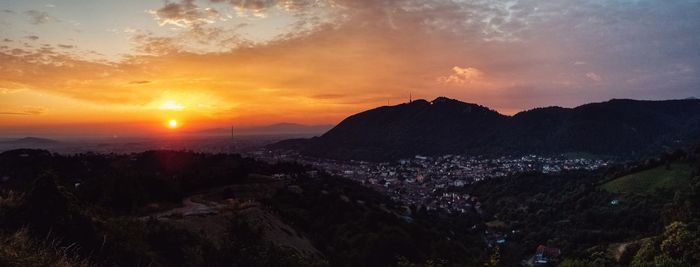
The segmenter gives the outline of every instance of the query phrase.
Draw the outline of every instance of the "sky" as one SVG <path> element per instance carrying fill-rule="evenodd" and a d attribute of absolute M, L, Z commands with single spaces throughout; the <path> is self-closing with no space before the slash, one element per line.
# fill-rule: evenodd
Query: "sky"
<path fill-rule="evenodd" d="M 511 0 L 507 1 L 473 0 L 90 0 L 0 0 L 0 135 L 33 133 L 98 134 L 152 134 L 232 126 L 251 126 L 285 122 L 308 124 L 335 124 L 351 114 L 379 106 L 407 102 L 410 95 L 428 100 L 444 96 L 487 106 L 507 115 L 542 106 L 572 106 L 618 98 L 649 99 L 655 100 L 700 97 L 700 1 Z M 176 128 L 170 126 L 171 120 L 177 120 Z"/>

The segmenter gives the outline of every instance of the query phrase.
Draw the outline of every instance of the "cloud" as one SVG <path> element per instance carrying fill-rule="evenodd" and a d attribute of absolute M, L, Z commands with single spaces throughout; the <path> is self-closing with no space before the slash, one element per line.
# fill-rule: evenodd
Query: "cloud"
<path fill-rule="evenodd" d="M 184 29 L 184 31 L 178 31 L 175 35 L 171 34 L 167 36 L 158 35 L 151 32 L 146 32 L 133 29 L 128 29 L 133 36 L 132 41 L 137 44 L 139 51 L 155 50 L 162 51 L 162 47 L 176 48 L 179 50 L 184 50 L 202 52 L 217 52 L 226 51 L 243 44 L 248 43 L 235 31 L 243 26 L 237 25 L 214 25 L 214 23 L 226 20 L 217 9 L 209 7 L 205 8 L 198 6 L 195 0 L 182 0 L 178 2 L 168 2 L 161 8 L 157 10 L 149 10 L 148 13 L 152 14 L 154 18 L 160 26 L 171 25 Z"/>
<path fill-rule="evenodd" d="M 471 67 L 463 67 L 455 66 L 452 68 L 453 74 L 448 76 L 442 76 L 438 78 L 438 81 L 445 84 L 451 84 L 462 85 L 471 83 L 482 78 L 484 74 L 481 70 Z"/>
<path fill-rule="evenodd" d="M 595 1 L 502 1 L 335 0 L 304 2 L 284 8 L 286 1 L 219 1 L 200 0 L 169 2 L 152 13 L 157 22 L 165 25 L 158 30 L 128 29 L 134 52 L 120 61 L 109 63 L 91 60 L 76 49 L 38 49 L 9 47 L 0 50 L 0 79 L 39 91 L 106 106 L 140 106 L 158 102 L 172 94 L 172 99 L 194 99 L 191 95 L 203 95 L 201 100 L 224 117 L 246 116 L 252 120 L 307 120 L 331 122 L 363 109 L 385 104 L 388 99 L 405 99 L 409 90 L 415 98 L 431 98 L 441 95 L 470 100 L 501 110 L 516 110 L 545 105 L 569 106 L 616 97 L 667 98 L 697 94 L 700 59 L 696 48 L 700 46 L 699 5 L 681 1 L 659 3 L 648 1 L 630 1 L 601 4 Z M 299 20 L 296 13 L 321 17 L 300 30 L 294 24 L 280 34 L 261 41 L 251 41 L 245 37 L 282 20 Z M 223 8 L 248 8 L 241 12 L 266 12 L 267 18 L 240 18 L 208 23 L 214 16 L 205 12 L 207 4 L 227 15 Z M 232 29 L 237 19 L 244 21 L 251 26 Z M 469 90 L 454 90 L 461 86 L 469 86 Z"/>
<path fill-rule="evenodd" d="M 338 94 L 318 94 L 311 96 L 311 98 L 320 99 L 336 99 L 345 97 L 348 95 Z"/>
<path fill-rule="evenodd" d="M 242 11 L 250 11 L 254 13 L 259 15 L 264 16 L 264 12 L 272 8 L 277 7 L 283 10 L 294 12 L 303 11 L 308 8 L 314 5 L 315 3 L 320 1 L 304 0 L 210 0 L 211 3 L 226 3 L 231 5 L 235 10 Z"/>
<path fill-rule="evenodd" d="M 24 13 L 28 15 L 30 23 L 34 24 L 35 25 L 43 24 L 54 21 L 58 21 L 57 19 L 50 15 L 46 12 L 35 10 L 29 10 Z"/>
<path fill-rule="evenodd" d="M 26 90 L 24 89 L 20 89 L 4 88 L 0 88 L 0 95 L 4 95 L 13 94 Z"/>
<path fill-rule="evenodd" d="M 15 14 L 16 12 L 12 10 L 6 9 L 4 9 L 3 12 L 11 14 Z"/>
<path fill-rule="evenodd" d="M 138 81 L 130 81 L 129 84 L 147 84 L 151 82 L 152 81 L 144 80 L 140 80 Z"/>
<path fill-rule="evenodd" d="M 134 35 L 130 38 L 132 42 L 135 46 L 135 49 L 140 52 L 152 55 L 162 55 L 170 53 L 175 53 L 181 50 L 181 49 L 177 41 L 172 37 L 163 37 L 155 36 L 151 33 L 139 33 Z"/>
<path fill-rule="evenodd" d="M 39 37 L 35 35 L 29 35 L 31 36 L 26 36 L 26 38 L 30 40 L 35 41 L 39 39 Z"/>
<path fill-rule="evenodd" d="M 183 0 L 179 2 L 166 2 L 165 6 L 157 10 L 147 11 L 154 16 L 161 26 L 170 24 L 180 27 L 187 28 L 200 27 L 205 24 L 214 23 L 219 16 L 219 12 L 217 10 L 210 8 L 201 8 L 196 5 L 194 0 Z"/>
<path fill-rule="evenodd" d="M 41 115 L 41 114 L 45 113 L 45 108 L 39 107 L 25 107 L 25 108 L 17 110 L 0 110 L 0 115 Z"/>
<path fill-rule="evenodd" d="M 596 82 L 600 82 L 602 81 L 602 77 L 599 75 L 593 72 L 589 72 L 585 74 L 586 77 L 591 80 Z"/>
<path fill-rule="evenodd" d="M 60 48 L 67 49 L 71 49 L 76 47 L 74 45 L 58 44 L 57 46 Z"/>
<path fill-rule="evenodd" d="M 279 16 L 279 12 L 275 13 L 270 11 L 286 11 L 295 21 L 286 28 L 286 32 L 278 35 L 277 39 L 296 38 L 327 27 L 339 28 L 347 23 L 357 23 L 366 27 L 375 27 L 380 30 L 414 29 L 413 35 L 428 32 L 447 33 L 457 38 L 477 38 L 481 41 L 500 42 L 512 42 L 526 39 L 531 17 L 535 9 L 519 4 L 519 0 L 502 3 L 494 3 L 490 1 L 459 2 L 455 1 L 425 0 L 366 0 L 360 1 L 338 0 L 183 0 L 178 2 L 166 2 L 162 8 L 149 11 L 160 25 L 173 25 L 189 29 L 191 34 L 178 39 L 180 43 L 196 42 L 214 47 L 231 40 L 237 45 L 230 45 L 226 48 L 234 48 L 251 42 L 241 37 L 247 34 L 234 34 L 235 29 L 221 25 L 216 20 L 226 20 L 232 15 L 222 13 L 213 7 L 201 8 L 199 4 L 225 4 L 230 6 L 238 16 L 246 17 L 249 12 L 256 16 L 265 17 L 268 13 Z M 190 51 L 202 50 L 200 46 L 188 44 L 181 46 Z"/>

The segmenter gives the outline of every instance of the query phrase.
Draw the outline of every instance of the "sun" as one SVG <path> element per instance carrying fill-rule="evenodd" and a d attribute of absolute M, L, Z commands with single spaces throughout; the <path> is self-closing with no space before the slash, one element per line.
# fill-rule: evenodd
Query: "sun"
<path fill-rule="evenodd" d="M 173 119 L 170 119 L 168 122 L 168 127 L 172 129 L 176 128 L 178 125 L 178 124 L 177 120 Z"/>

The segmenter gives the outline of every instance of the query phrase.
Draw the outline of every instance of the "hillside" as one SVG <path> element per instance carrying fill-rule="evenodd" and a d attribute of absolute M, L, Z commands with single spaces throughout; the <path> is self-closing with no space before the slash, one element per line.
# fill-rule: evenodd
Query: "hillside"
<path fill-rule="evenodd" d="M 536 173 L 526 173 L 509 177 L 489 179 L 467 186 L 461 190 L 479 198 L 482 204 L 482 214 L 491 232 L 507 234 L 507 242 L 498 248 L 502 266 L 517 266 L 525 259 L 532 256 L 532 248 L 542 244 L 560 249 L 564 255 L 557 266 L 651 266 L 655 267 L 678 266 L 697 266 L 700 261 L 700 229 L 697 225 L 700 221 L 700 168 L 700 145 L 652 159 L 614 166 L 602 172 L 573 172 L 551 175 Z M 622 190 L 613 192 L 606 190 L 613 185 Z M 664 162 L 673 162 L 667 171 Z M 601 187 L 598 183 L 611 180 L 611 182 Z"/>
<path fill-rule="evenodd" d="M 22 146 L 43 145 L 48 145 L 57 144 L 61 142 L 51 139 L 35 137 L 23 137 L 25 138 L 14 139 L 2 140 L 0 141 L 0 145 L 15 145 Z"/>
<path fill-rule="evenodd" d="M 0 153 L 0 243 L 0 266 L 149 266 L 517 266 L 531 258 L 541 244 L 561 249 L 560 266 L 696 266 L 700 261 L 698 221 L 700 217 L 700 177 L 698 173 L 700 146 L 656 159 L 614 166 L 608 170 L 563 172 L 558 174 L 528 173 L 484 180 L 462 187 L 449 188 L 435 193 L 468 194 L 475 205 L 460 213 L 432 210 L 412 205 L 407 207 L 361 184 L 295 163 L 270 164 L 234 155 L 163 151 L 151 151 L 126 155 L 81 154 L 68 156 L 37 150 L 19 150 Z M 645 195 L 624 192 L 614 193 L 599 188 L 601 182 L 620 177 L 649 177 L 662 162 L 673 162 L 671 169 L 680 171 L 691 166 L 694 176 L 681 186 Z M 643 263 L 659 262 L 651 265 L 631 264 L 636 261 Z"/>
<path fill-rule="evenodd" d="M 700 99 L 658 101 L 617 100 L 583 105 L 575 108 L 548 107 L 525 111 L 512 116 L 506 116 L 483 106 L 440 97 L 432 101 L 419 100 L 394 106 L 385 106 L 352 115 L 319 138 L 288 140 L 274 144 L 271 148 L 296 149 L 307 155 L 341 159 L 357 159 L 379 161 L 390 160 L 417 155 L 466 154 L 559 153 L 578 152 L 632 158 L 654 154 L 666 148 L 700 140 Z"/>
<path fill-rule="evenodd" d="M 433 216 L 406 221 L 403 207 L 386 196 L 351 181 L 334 177 L 302 165 L 287 163 L 270 164 L 234 155 L 165 151 L 150 151 L 125 155 L 82 154 L 66 156 L 41 150 L 22 149 L 0 153 L 0 266 L 294 266 L 395 266 L 400 259 L 417 263 L 438 259 L 460 266 L 477 265 L 483 258 L 483 248 L 478 232 L 467 230 L 479 221 L 477 216 L 456 218 L 438 212 Z"/>
<path fill-rule="evenodd" d="M 651 169 L 623 176 L 602 185 L 602 188 L 610 192 L 617 193 L 628 193 L 651 194 L 660 189 L 673 191 L 682 189 L 688 186 L 693 171 L 696 167 L 687 163 L 674 163 L 672 164 L 659 166 Z"/>

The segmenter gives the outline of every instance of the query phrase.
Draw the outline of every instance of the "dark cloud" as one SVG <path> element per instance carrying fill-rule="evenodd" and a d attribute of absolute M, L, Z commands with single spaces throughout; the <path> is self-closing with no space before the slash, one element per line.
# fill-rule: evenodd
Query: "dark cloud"
<path fill-rule="evenodd" d="M 26 38 L 30 40 L 35 41 L 39 39 L 39 37 L 35 35 L 29 35 L 31 36 L 26 36 Z"/>
<path fill-rule="evenodd" d="M 147 84 L 151 82 L 152 81 L 144 80 L 141 80 L 137 81 L 132 81 L 128 83 L 130 84 Z"/>
<path fill-rule="evenodd" d="M 4 13 L 15 14 L 16 12 L 12 10 L 6 9 L 3 10 Z"/>
<path fill-rule="evenodd" d="M 67 49 L 71 49 L 76 47 L 74 45 L 58 44 L 57 46 L 60 48 Z"/>

